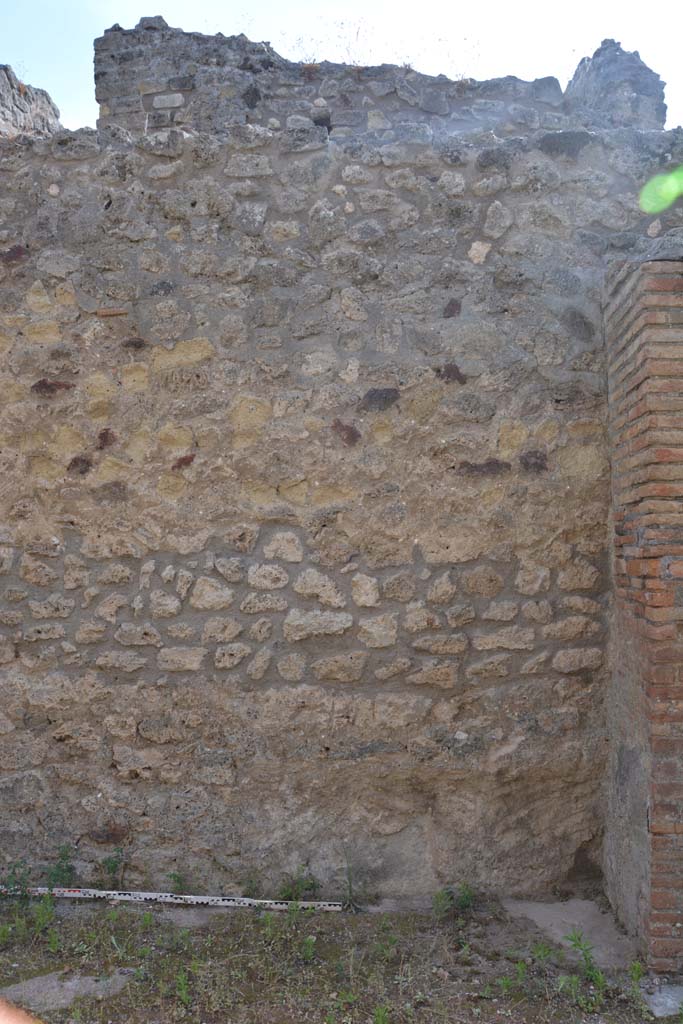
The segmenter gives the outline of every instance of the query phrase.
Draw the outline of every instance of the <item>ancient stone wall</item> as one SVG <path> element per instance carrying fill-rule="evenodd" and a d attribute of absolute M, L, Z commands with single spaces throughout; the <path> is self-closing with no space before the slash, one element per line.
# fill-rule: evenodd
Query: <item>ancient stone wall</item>
<path fill-rule="evenodd" d="M 496 128 L 446 130 L 418 103 L 380 128 L 376 118 L 336 128 L 336 106 L 327 123 L 313 123 L 325 77 L 298 69 L 306 106 L 285 117 L 290 69 L 255 125 L 226 86 L 225 116 L 240 122 L 204 132 L 204 104 L 171 80 L 171 65 L 159 91 L 137 91 L 146 112 L 193 109 L 198 120 L 144 129 L 139 111 L 107 108 L 101 129 L 0 144 L 1 566 L 0 654 L 4 698 L 0 720 L 4 856 L 52 856 L 60 843 L 75 842 L 83 876 L 116 845 L 128 848 L 130 883 L 166 884 L 169 870 L 181 870 L 199 885 L 234 892 L 251 877 L 270 890 L 283 873 L 306 861 L 330 894 L 341 891 L 347 868 L 371 892 L 426 895 L 453 878 L 505 893 L 547 892 L 600 863 L 603 822 L 606 562 L 609 483 L 601 288 L 609 256 L 634 251 L 681 223 L 675 211 L 653 222 L 637 210 L 637 187 L 657 166 L 682 155 L 677 133 L 577 127 L 570 103 L 534 97 L 530 125 L 514 114 L 522 82 L 495 110 Z M 149 100 L 171 88 L 184 98 L 176 108 Z"/>

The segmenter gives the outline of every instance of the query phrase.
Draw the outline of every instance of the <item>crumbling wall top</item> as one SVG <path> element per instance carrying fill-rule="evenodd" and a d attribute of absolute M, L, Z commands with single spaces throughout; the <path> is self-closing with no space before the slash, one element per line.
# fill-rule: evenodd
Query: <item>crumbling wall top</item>
<path fill-rule="evenodd" d="M 45 90 L 26 85 L 18 79 L 10 66 L 0 64 L 0 135 L 15 135 L 24 133 L 37 134 L 48 134 L 60 130 L 59 111 L 49 95 Z"/>
<path fill-rule="evenodd" d="M 309 128 L 315 125 L 339 138 L 370 133 L 387 140 L 419 126 L 438 135 L 492 130 L 499 136 L 526 134 L 539 128 L 554 130 L 626 126 L 650 128 L 663 126 L 666 109 L 663 102 L 663 85 L 658 76 L 644 65 L 637 54 L 626 53 L 613 41 L 604 42 L 593 58 L 582 61 L 566 94 L 552 76 L 528 82 L 512 76 L 481 82 L 421 74 L 408 67 L 387 66 L 365 67 L 331 63 L 294 63 L 283 58 L 267 43 L 253 43 L 244 36 L 204 35 L 169 27 L 162 17 L 143 18 L 134 29 L 125 30 L 116 24 L 95 41 L 96 96 L 100 106 L 100 127 L 115 123 L 138 133 L 174 125 L 218 134 L 234 123 L 252 123 L 274 128 Z"/>
<path fill-rule="evenodd" d="M 664 99 L 664 85 L 659 76 L 642 61 L 638 52 L 626 52 L 616 40 L 608 39 L 603 41 L 592 57 L 583 58 L 566 90 L 566 96 L 570 104 L 582 108 L 600 110 L 607 116 L 612 126 L 630 126 L 655 129 L 662 128 L 665 124 L 667 108 Z"/>

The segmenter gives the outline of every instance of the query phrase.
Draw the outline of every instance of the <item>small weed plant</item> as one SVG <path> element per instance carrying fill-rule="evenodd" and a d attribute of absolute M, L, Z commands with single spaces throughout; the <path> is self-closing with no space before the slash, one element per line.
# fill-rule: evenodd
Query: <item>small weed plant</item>
<path fill-rule="evenodd" d="M 175 991 L 178 1001 L 185 1007 L 189 1007 L 192 1001 L 191 997 L 188 974 L 184 967 L 178 969 L 175 978 Z"/>
<path fill-rule="evenodd" d="M 432 907 L 435 918 L 442 921 L 452 917 L 462 917 L 470 912 L 474 906 L 475 896 L 474 890 L 466 883 L 462 883 L 456 887 L 449 886 L 437 891 L 432 898 Z"/>
<path fill-rule="evenodd" d="M 581 962 L 581 975 L 574 974 L 560 977 L 558 981 L 558 992 L 566 994 L 572 1003 L 578 1007 L 582 1012 L 591 1013 L 598 1013 L 604 1005 L 607 985 L 605 975 L 598 967 L 595 961 L 593 947 L 580 930 L 574 929 L 564 937 L 571 949 L 579 955 Z"/>
<path fill-rule="evenodd" d="M 60 888 L 68 888 L 74 884 L 76 877 L 76 871 L 71 859 L 73 854 L 72 848 L 68 845 L 62 845 L 59 848 L 56 862 L 50 867 L 47 873 L 47 885 L 49 889 Z"/>
<path fill-rule="evenodd" d="M 112 854 L 102 860 L 101 865 L 107 886 L 111 890 L 120 889 L 123 885 L 123 877 L 125 872 L 126 862 L 124 851 L 122 847 L 117 847 Z"/>
<path fill-rule="evenodd" d="M 34 934 L 38 935 L 46 931 L 53 921 L 55 916 L 54 898 L 50 895 L 46 893 L 32 909 L 33 927 Z"/>
<path fill-rule="evenodd" d="M 31 885 L 31 872 L 25 860 L 21 859 L 10 863 L 4 876 L 0 876 L 0 886 L 5 890 L 2 894 L 3 896 L 17 898 L 24 901 L 28 899 L 28 891 Z"/>
<path fill-rule="evenodd" d="M 188 893 L 190 888 L 190 884 L 186 875 L 179 871 L 174 871 L 169 873 L 168 877 L 172 886 L 172 891 L 176 894 L 181 894 Z"/>
<path fill-rule="evenodd" d="M 321 888 L 320 884 L 305 865 L 300 867 L 296 874 L 287 876 L 283 882 L 278 893 L 278 899 L 296 902 L 315 900 Z"/>

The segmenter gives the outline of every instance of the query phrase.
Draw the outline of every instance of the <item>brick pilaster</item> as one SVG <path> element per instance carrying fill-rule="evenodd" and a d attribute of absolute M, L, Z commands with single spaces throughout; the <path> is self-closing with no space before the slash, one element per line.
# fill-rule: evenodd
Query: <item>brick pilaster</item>
<path fill-rule="evenodd" d="M 629 929 L 638 933 L 650 967 L 662 971 L 683 970 L 683 262 L 652 262 L 639 265 L 625 264 L 611 273 L 605 313 L 612 457 L 615 601 L 611 649 L 613 683 L 608 708 L 612 748 L 606 850 L 608 886 L 613 903 Z"/>

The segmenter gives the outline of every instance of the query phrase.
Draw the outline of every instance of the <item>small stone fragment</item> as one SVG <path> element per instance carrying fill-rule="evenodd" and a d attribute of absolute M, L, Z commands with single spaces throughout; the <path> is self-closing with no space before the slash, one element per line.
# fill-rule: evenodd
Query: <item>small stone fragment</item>
<path fill-rule="evenodd" d="M 288 607 L 288 601 L 283 595 L 270 593 L 264 593 L 250 592 L 243 600 L 240 606 L 241 611 L 248 614 L 260 614 L 266 612 L 280 612 L 285 611 Z"/>
<path fill-rule="evenodd" d="M 142 646 L 146 645 L 161 646 L 161 637 L 158 631 L 149 623 L 144 624 L 122 623 L 114 634 L 114 638 L 123 645 Z"/>
<path fill-rule="evenodd" d="M 225 532 L 224 537 L 225 543 L 229 546 L 242 553 L 251 553 L 256 545 L 259 533 L 259 527 L 243 524 L 232 527 Z"/>
<path fill-rule="evenodd" d="M 297 682 L 303 678 L 306 666 L 306 660 L 304 656 L 297 654 L 289 654 L 278 659 L 277 665 L 277 669 L 282 678 L 288 681 Z"/>
<path fill-rule="evenodd" d="M 550 571 L 546 567 L 536 566 L 523 566 L 519 571 L 515 580 L 515 587 L 522 594 L 532 596 L 542 591 L 548 590 L 550 583 Z"/>
<path fill-rule="evenodd" d="M 382 585 L 382 592 L 385 598 L 403 603 L 411 601 L 415 595 L 415 580 L 412 574 L 406 571 L 402 571 L 387 578 Z"/>
<path fill-rule="evenodd" d="M 20 577 L 27 582 L 43 587 L 49 586 L 58 579 L 58 574 L 54 568 L 28 554 L 24 554 L 20 562 L 19 573 Z"/>
<path fill-rule="evenodd" d="M 74 555 L 67 554 L 64 559 L 64 588 L 68 590 L 78 589 L 89 585 L 90 574 L 85 563 Z"/>
<path fill-rule="evenodd" d="M 551 666 L 559 672 L 570 673 L 599 669 L 603 662 L 603 652 L 598 648 L 578 648 L 561 651 L 555 654 Z"/>
<path fill-rule="evenodd" d="M 234 599 L 234 592 L 208 576 L 200 576 L 197 580 L 192 591 L 189 602 L 191 607 L 202 610 L 218 610 L 230 607 Z"/>
<path fill-rule="evenodd" d="M 53 593 L 45 600 L 41 602 L 35 601 L 29 601 L 28 605 L 34 618 L 40 619 L 55 618 L 65 618 L 69 617 L 75 607 L 75 601 L 70 599 L 65 598 L 59 593 Z"/>
<path fill-rule="evenodd" d="M 205 643 L 211 642 L 226 643 L 235 639 L 243 631 L 243 626 L 235 618 L 211 618 L 205 623 L 202 634 L 202 642 Z"/>
<path fill-rule="evenodd" d="M 545 625 L 542 632 L 545 639 L 565 641 L 594 636 L 599 630 L 599 624 L 584 615 L 574 615 Z"/>
<path fill-rule="evenodd" d="M 22 634 L 22 640 L 29 642 L 34 642 L 48 640 L 60 639 L 66 635 L 66 630 L 61 624 L 53 623 L 45 623 L 26 629 Z"/>
<path fill-rule="evenodd" d="M 372 607 L 377 606 L 380 602 L 379 584 L 377 578 L 368 576 L 362 573 L 356 573 L 352 578 L 351 583 L 351 587 L 353 599 L 356 604 L 361 607 Z"/>
<path fill-rule="evenodd" d="M 451 578 L 450 571 L 446 571 L 434 579 L 431 584 L 427 594 L 427 601 L 436 604 L 448 604 L 458 589 Z"/>
<path fill-rule="evenodd" d="M 251 654 L 252 648 L 248 645 L 240 642 L 228 644 L 217 649 L 215 654 L 214 661 L 216 668 L 223 669 L 231 669 L 235 667 Z"/>
<path fill-rule="evenodd" d="M 249 638 L 258 642 L 263 642 L 271 637 L 273 630 L 273 624 L 271 620 L 266 618 L 260 618 L 251 625 L 248 632 Z"/>
<path fill-rule="evenodd" d="M 422 601 L 412 602 L 407 606 L 404 621 L 404 628 L 410 633 L 417 633 L 432 629 L 439 629 L 442 625 L 441 614 L 432 609 L 428 609 Z"/>
<path fill-rule="evenodd" d="M 346 600 L 332 579 L 315 569 L 311 568 L 300 574 L 292 586 L 295 592 L 304 596 L 316 598 L 321 603 L 331 607 L 340 608 L 346 606 Z"/>
<path fill-rule="evenodd" d="M 594 565 L 582 558 L 578 558 L 559 572 L 557 585 L 562 590 L 593 590 L 599 580 L 600 572 Z"/>
<path fill-rule="evenodd" d="M 448 624 L 451 628 L 455 628 L 460 627 L 474 620 L 476 615 L 474 607 L 470 604 L 462 602 L 454 605 L 447 609 L 445 613 Z"/>
<path fill-rule="evenodd" d="M 476 241 L 472 243 L 468 252 L 468 256 L 471 261 L 476 264 L 481 264 L 485 262 L 487 256 L 491 249 L 491 244 L 483 241 Z"/>
<path fill-rule="evenodd" d="M 203 659 L 207 652 L 204 648 L 182 647 L 169 647 L 157 652 L 157 664 L 160 669 L 171 671 L 195 671 L 200 668 Z"/>
<path fill-rule="evenodd" d="M 304 554 L 302 543 L 294 532 L 282 531 L 274 534 L 270 541 L 264 545 L 264 555 L 269 559 L 281 559 L 287 562 L 302 562 Z"/>
<path fill-rule="evenodd" d="M 116 622 L 118 612 L 123 608 L 128 606 L 128 598 L 121 594 L 115 593 L 104 599 L 93 612 L 97 617 L 101 618 L 108 622 L 112 623 Z"/>
<path fill-rule="evenodd" d="M 250 585 L 259 589 L 268 590 L 280 589 L 286 586 L 289 581 L 289 576 L 285 569 L 275 564 L 256 564 L 249 567 L 247 575 L 247 578 Z"/>
<path fill-rule="evenodd" d="M 165 618 L 172 617 L 178 614 L 182 606 L 180 599 L 174 595 L 165 592 L 161 590 L 155 590 L 150 593 L 150 613 L 153 618 Z"/>
<path fill-rule="evenodd" d="M 95 663 L 98 668 L 107 669 L 111 669 L 130 673 L 138 670 L 147 664 L 146 658 L 132 652 L 126 651 L 107 651 L 98 656 Z"/>
<path fill-rule="evenodd" d="M 223 577 L 228 583 L 238 583 L 244 580 L 246 573 L 246 569 L 243 559 L 235 557 L 233 558 L 217 558 L 214 562 L 214 567 Z"/>
<path fill-rule="evenodd" d="M 8 664 L 15 660 L 16 657 L 15 646 L 9 638 L 4 636 L 0 636 L 0 665 Z"/>
<path fill-rule="evenodd" d="M 385 681 L 389 679 L 405 673 L 411 668 L 412 662 L 410 658 L 406 657 L 399 657 L 377 668 L 374 673 L 375 677 L 381 681 Z"/>
<path fill-rule="evenodd" d="M 288 614 L 283 625 L 283 633 L 286 639 L 292 641 L 299 641 L 321 635 L 341 635 L 353 626 L 353 617 L 347 613 L 312 611 L 307 612 L 292 608 Z"/>
<path fill-rule="evenodd" d="M 394 613 L 388 613 L 374 618 L 362 620 L 359 625 L 358 634 L 359 640 L 367 646 L 373 648 L 377 648 L 390 646 L 396 642 L 398 625 L 398 616 Z"/>
<path fill-rule="evenodd" d="M 499 593 L 503 585 L 503 580 L 497 572 L 488 566 L 482 566 L 463 574 L 463 582 L 466 590 L 471 594 L 489 597 L 494 597 Z"/>
<path fill-rule="evenodd" d="M 511 656 L 508 654 L 497 654 L 472 663 L 466 668 L 466 674 L 468 678 L 504 678 L 509 674 L 511 665 Z"/>
<path fill-rule="evenodd" d="M 539 623 L 545 623 L 550 622 L 553 613 L 551 603 L 545 600 L 539 600 L 525 602 L 522 606 L 522 614 L 527 620 Z"/>
<path fill-rule="evenodd" d="M 511 626 L 489 634 L 475 633 L 472 638 L 472 644 L 478 650 L 489 650 L 499 648 L 511 650 L 531 650 L 534 645 L 535 637 L 533 629 L 528 629 L 518 626 Z"/>
<path fill-rule="evenodd" d="M 489 207 L 487 213 L 484 224 L 484 234 L 495 239 L 499 238 L 512 226 L 514 219 L 510 211 L 505 207 L 498 200 L 494 200 Z"/>
<path fill-rule="evenodd" d="M 356 651 L 320 659 L 312 664 L 312 669 L 316 677 L 320 680 L 347 682 L 358 682 L 362 677 L 365 665 L 368 657 L 366 653 Z"/>
<path fill-rule="evenodd" d="M 423 637 L 419 637 L 412 642 L 412 646 L 416 651 L 425 652 L 436 655 L 454 655 L 463 653 L 467 648 L 469 644 L 468 638 L 463 634 L 429 634 Z"/>
<path fill-rule="evenodd" d="M 247 676 L 255 681 L 260 681 L 265 675 L 270 665 L 272 658 L 272 652 L 267 648 L 261 648 L 257 653 L 247 667 L 246 672 Z"/>
<path fill-rule="evenodd" d="M 366 392 L 359 405 L 360 411 L 384 411 L 394 405 L 400 399 L 400 392 L 395 388 L 372 388 Z"/>
<path fill-rule="evenodd" d="M 407 681 L 413 685 L 426 686 L 432 686 L 444 689 L 449 689 L 455 686 L 457 681 L 457 667 L 456 663 L 432 661 L 426 664 L 421 668 L 407 677 Z"/>
<path fill-rule="evenodd" d="M 515 618 L 518 612 L 518 604 L 513 601 L 492 601 L 482 614 L 482 619 L 496 621 L 510 621 Z"/>
<path fill-rule="evenodd" d="M 107 628 L 104 624 L 90 620 L 82 622 L 75 634 L 76 643 L 80 644 L 97 643 L 101 641 L 107 632 Z"/>
<path fill-rule="evenodd" d="M 522 663 L 520 670 L 521 674 L 535 674 L 545 670 L 550 656 L 548 652 L 542 652 L 531 657 Z"/>

